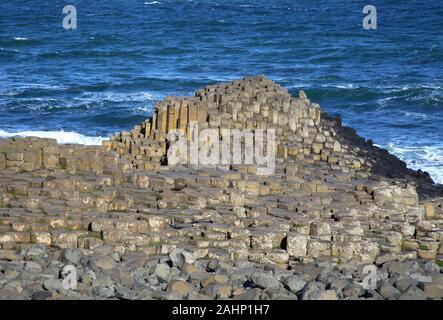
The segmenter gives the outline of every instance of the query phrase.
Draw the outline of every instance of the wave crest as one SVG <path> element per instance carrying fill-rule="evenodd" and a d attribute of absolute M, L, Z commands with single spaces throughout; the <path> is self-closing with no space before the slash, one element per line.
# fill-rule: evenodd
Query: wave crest
<path fill-rule="evenodd" d="M 73 144 L 96 145 L 101 145 L 102 141 L 106 139 L 105 137 L 100 137 L 86 136 L 79 133 L 74 132 L 56 131 L 27 131 L 11 132 L 7 132 L 3 130 L 0 130 L 0 137 L 4 138 L 19 137 L 32 137 L 49 138 L 56 139 L 58 143 L 63 144 Z"/>

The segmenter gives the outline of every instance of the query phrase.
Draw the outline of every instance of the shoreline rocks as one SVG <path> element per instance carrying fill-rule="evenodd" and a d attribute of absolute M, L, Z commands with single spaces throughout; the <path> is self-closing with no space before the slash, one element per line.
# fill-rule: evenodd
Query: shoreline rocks
<path fill-rule="evenodd" d="M 293 98 L 288 91 L 262 76 L 210 86 L 198 91 L 194 97 L 168 97 L 158 104 L 153 116 L 129 132 L 119 132 L 100 146 L 60 145 L 53 139 L 19 138 L 0 140 L 0 298 L 37 299 L 78 299 L 82 298 L 129 299 L 437 299 L 442 298 L 443 230 L 443 186 L 434 184 L 428 174 L 408 169 L 403 162 L 355 134 L 352 129 L 341 126 L 341 121 L 326 114 L 301 91 L 299 97 Z M 257 165 L 182 165 L 170 158 L 172 142 L 166 136 L 177 128 L 189 135 L 189 121 L 196 121 L 201 128 L 224 129 L 274 129 L 276 133 L 276 166 L 273 175 L 257 175 Z M 63 269 L 67 264 L 77 267 L 78 287 L 74 290 L 61 288 Z M 361 266 L 376 266 L 377 288 L 366 289 L 357 283 L 364 280 Z"/>

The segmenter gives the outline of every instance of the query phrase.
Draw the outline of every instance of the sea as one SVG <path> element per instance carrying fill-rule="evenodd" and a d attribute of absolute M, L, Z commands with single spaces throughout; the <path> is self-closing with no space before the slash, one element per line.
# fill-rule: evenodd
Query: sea
<path fill-rule="evenodd" d="M 328 0 L 164 0 L 156 1 L 128 0 L 66 1 L 52 0 L 2 0 L 0 4 L 0 137 L 35 136 L 56 138 L 60 143 L 100 144 L 103 139 L 118 131 L 128 130 L 151 115 L 155 103 L 169 95 L 190 95 L 203 86 L 246 76 L 263 74 L 290 90 L 295 95 L 303 88 L 311 100 L 318 103 L 329 113 L 341 116 L 345 125 L 355 128 L 360 135 L 401 158 L 412 168 L 428 171 L 435 182 L 443 182 L 443 0 L 370 1 Z M 362 8 L 371 4 L 376 18 L 371 20 L 372 29 L 364 28 L 363 19 L 370 13 Z M 74 6 L 75 11 L 66 11 L 66 5 Z"/>

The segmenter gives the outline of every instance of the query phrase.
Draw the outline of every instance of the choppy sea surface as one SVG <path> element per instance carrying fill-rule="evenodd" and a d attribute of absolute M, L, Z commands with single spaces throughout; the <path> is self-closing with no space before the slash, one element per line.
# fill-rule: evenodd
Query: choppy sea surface
<path fill-rule="evenodd" d="M 102 139 L 117 131 L 129 129 L 149 116 L 156 102 L 167 95 L 188 95 L 206 85 L 250 75 L 263 74 L 289 89 L 294 94 L 304 88 L 310 98 L 329 112 L 342 115 L 345 124 L 356 128 L 357 132 L 405 160 L 411 168 L 427 170 L 435 181 L 443 182 L 443 2 L 434 0 L 408 1 L 370 1 L 377 9 L 378 21 L 377 30 L 364 30 L 362 26 L 363 8 L 369 1 L 319 0 L 315 1 L 229 0 L 91 1 L 58 1 L 17 0 L 0 2 L 0 136 L 31 135 L 56 138 L 63 143 L 99 144 Z M 62 9 L 68 3 L 77 8 L 77 30 L 64 30 Z"/>

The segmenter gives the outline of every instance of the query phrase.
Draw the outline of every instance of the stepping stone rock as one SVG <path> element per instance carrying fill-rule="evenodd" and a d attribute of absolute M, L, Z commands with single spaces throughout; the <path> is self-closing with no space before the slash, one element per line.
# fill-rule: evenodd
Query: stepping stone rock
<path fill-rule="evenodd" d="M 92 270 L 96 271 L 94 272 L 101 271 L 108 271 L 113 269 L 116 267 L 116 263 L 114 259 L 108 256 L 99 255 L 97 256 L 92 256 L 90 259 L 89 265 L 91 266 Z"/>
<path fill-rule="evenodd" d="M 172 280 L 168 285 L 166 291 L 171 294 L 176 295 L 183 298 L 189 294 L 190 293 L 194 291 L 194 290 L 193 286 L 186 282 L 182 280 Z"/>
<path fill-rule="evenodd" d="M 162 282 L 166 282 L 169 280 L 171 272 L 170 269 L 169 265 L 165 263 L 161 263 L 155 266 L 155 274 L 161 283 Z"/>
<path fill-rule="evenodd" d="M 282 287 L 282 284 L 274 277 L 270 274 L 262 272 L 256 272 L 251 275 L 251 280 L 258 288 L 265 289 L 277 289 Z"/>
<path fill-rule="evenodd" d="M 185 250 L 176 248 L 177 249 L 172 250 L 169 256 L 173 266 L 178 268 L 181 269 L 185 263 L 191 264 L 195 262 L 197 260 L 196 259 L 193 253 L 186 251 Z"/>
<path fill-rule="evenodd" d="M 297 275 L 293 275 L 283 280 L 283 283 L 287 289 L 291 292 L 295 294 L 302 290 L 305 286 L 307 283 L 307 282 Z"/>

